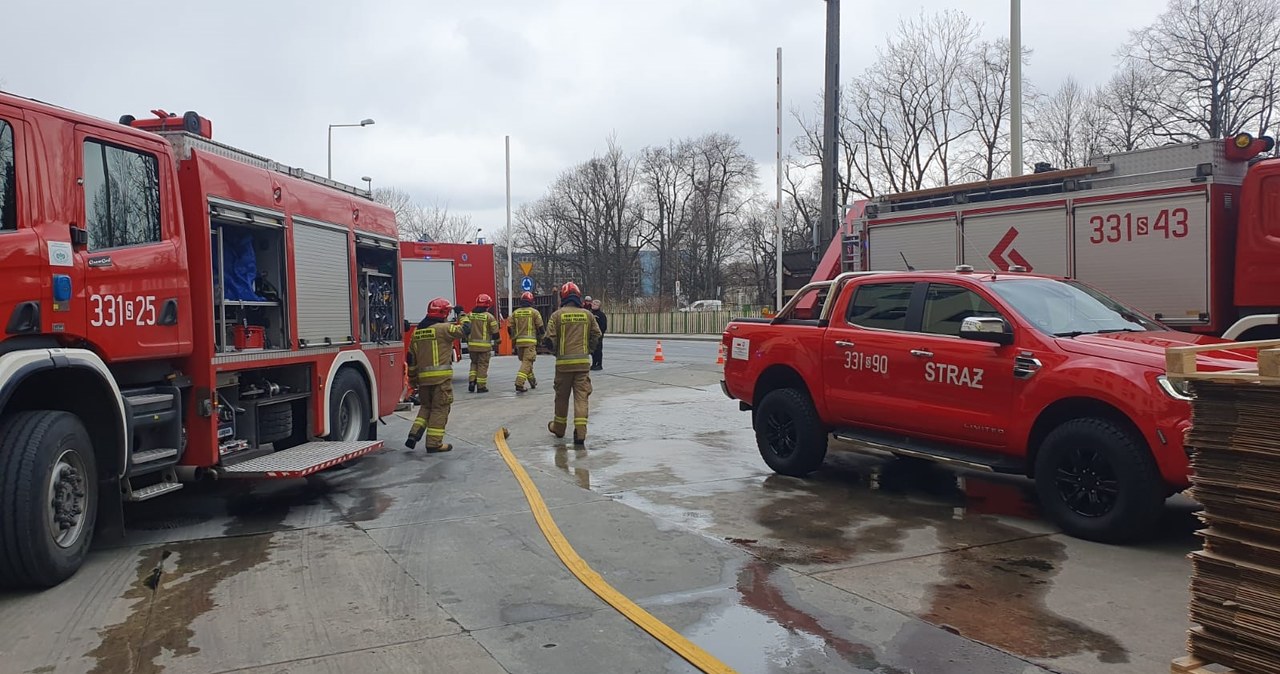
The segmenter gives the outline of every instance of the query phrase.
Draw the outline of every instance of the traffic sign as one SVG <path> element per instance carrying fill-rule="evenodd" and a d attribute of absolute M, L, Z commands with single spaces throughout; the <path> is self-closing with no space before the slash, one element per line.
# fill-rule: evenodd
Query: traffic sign
<path fill-rule="evenodd" d="M 521 282 L 521 287 L 522 291 L 527 292 L 532 292 L 534 287 L 534 283 L 532 277 L 525 276 Z"/>
<path fill-rule="evenodd" d="M 534 263 L 531 261 L 522 261 L 518 263 L 522 272 L 522 276 L 529 277 L 531 274 L 533 269 Z"/>

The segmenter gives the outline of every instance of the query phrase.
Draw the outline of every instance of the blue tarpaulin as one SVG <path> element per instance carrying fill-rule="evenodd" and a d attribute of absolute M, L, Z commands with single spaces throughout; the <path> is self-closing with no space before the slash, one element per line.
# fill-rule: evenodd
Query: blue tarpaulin
<path fill-rule="evenodd" d="M 223 228 L 223 235 L 225 268 L 224 272 L 225 282 L 224 295 L 227 300 L 246 301 L 263 301 L 261 297 L 254 292 L 254 282 L 257 275 L 256 260 L 252 234 Z"/>

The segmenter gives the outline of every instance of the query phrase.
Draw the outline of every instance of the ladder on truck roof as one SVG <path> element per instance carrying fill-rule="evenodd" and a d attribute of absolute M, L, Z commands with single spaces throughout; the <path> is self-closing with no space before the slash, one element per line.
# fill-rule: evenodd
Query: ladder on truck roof
<path fill-rule="evenodd" d="M 876 197 L 867 204 L 866 217 L 873 218 L 893 213 L 1089 190 L 1177 181 L 1226 182 L 1237 184 L 1242 181 L 1250 162 L 1228 159 L 1224 140 L 1212 140 L 1168 145 L 1136 151 L 1099 156 L 1092 159 L 1089 166 L 1066 169 L 1052 169 L 1022 176 L 946 186 Z"/>
<path fill-rule="evenodd" d="M 337 190 L 359 197 L 372 200 L 372 194 L 370 190 L 359 188 L 308 172 L 303 169 L 289 166 L 262 156 L 252 153 L 185 131 L 159 131 L 154 132 L 164 137 L 172 144 L 179 159 L 189 159 L 193 149 L 231 159 L 257 167 L 281 173 L 296 178 Z"/>

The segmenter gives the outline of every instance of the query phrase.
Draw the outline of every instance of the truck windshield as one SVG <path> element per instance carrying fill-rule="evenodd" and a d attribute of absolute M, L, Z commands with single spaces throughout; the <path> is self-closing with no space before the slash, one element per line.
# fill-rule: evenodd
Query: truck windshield
<path fill-rule="evenodd" d="M 1031 278 L 1000 280 L 990 283 L 988 287 L 1027 320 L 1043 332 L 1059 337 L 1074 337 L 1079 335 L 1118 332 L 1138 332 L 1166 330 L 1163 326 L 1142 316 L 1136 311 L 1082 284 L 1070 281 Z"/>

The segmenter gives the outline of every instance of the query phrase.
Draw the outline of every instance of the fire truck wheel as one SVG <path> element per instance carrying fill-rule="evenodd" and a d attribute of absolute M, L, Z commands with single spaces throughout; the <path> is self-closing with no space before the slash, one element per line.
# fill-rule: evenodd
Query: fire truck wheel
<path fill-rule="evenodd" d="M 0 586 L 19 587 L 52 587 L 73 575 L 81 565 L 89 549 L 96 523 L 98 487 L 95 458 L 87 431 L 75 415 L 60 411 L 27 411 L 13 414 L 0 421 Z"/>
<path fill-rule="evenodd" d="M 329 440 L 351 442 L 368 439 L 371 413 L 370 395 L 363 378 L 352 369 L 347 368 L 339 371 L 330 390 L 330 432 L 327 437 Z"/>
<path fill-rule="evenodd" d="M 1166 487 L 1146 446 L 1129 431 L 1109 420 L 1097 418 L 1083 418 L 1064 422 L 1048 435 L 1038 453 L 1035 468 L 1035 483 L 1041 506 L 1048 517 L 1072 536 L 1102 542 L 1116 543 L 1136 541 L 1150 533 L 1162 514 Z"/>
<path fill-rule="evenodd" d="M 785 475 L 803 477 L 821 466 L 827 451 L 827 434 L 809 397 L 804 392 L 794 389 L 786 388 L 772 391 L 765 395 L 755 412 L 753 419 L 758 448 L 764 461 L 776 472 Z"/>
<path fill-rule="evenodd" d="M 260 443 L 274 443 L 291 437 L 294 432 L 293 405 L 286 403 L 260 407 L 258 411 L 258 439 Z"/>

